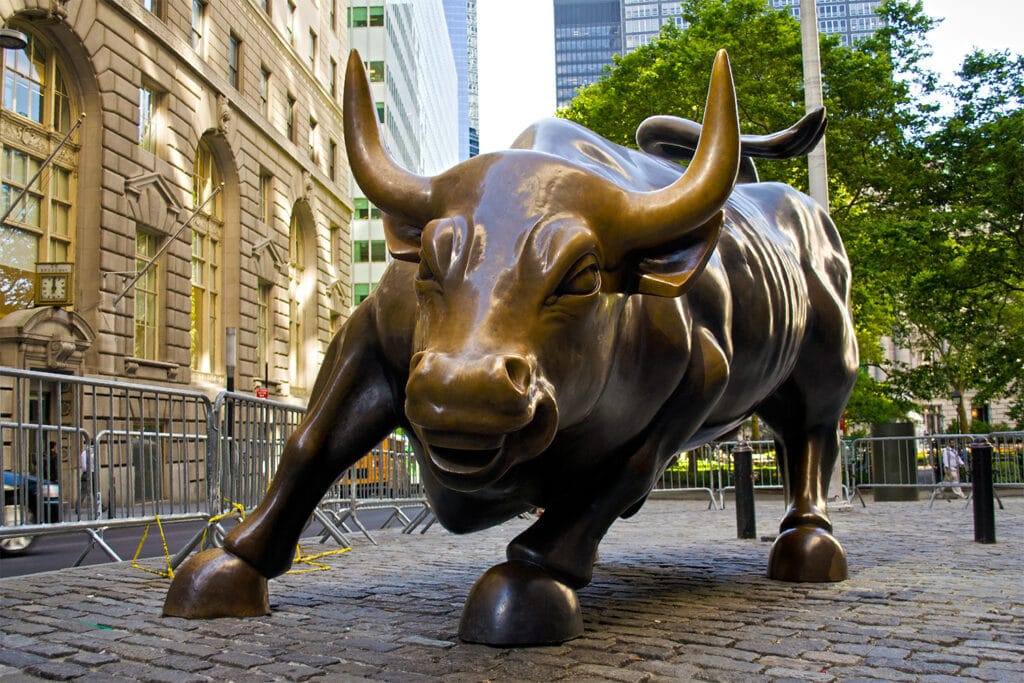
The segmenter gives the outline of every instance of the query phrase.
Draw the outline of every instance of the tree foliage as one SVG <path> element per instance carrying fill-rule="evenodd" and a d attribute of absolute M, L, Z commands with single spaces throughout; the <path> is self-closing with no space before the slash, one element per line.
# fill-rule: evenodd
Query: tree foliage
<path fill-rule="evenodd" d="M 852 305 L 864 364 L 883 366 L 891 381 L 876 386 L 865 372 L 850 407 L 853 419 L 874 419 L 879 414 L 908 408 L 907 398 L 924 401 L 974 389 L 980 401 L 1000 396 L 1016 396 L 1022 412 L 1024 340 L 1022 265 L 1024 246 L 1024 65 L 1020 56 L 1004 53 L 968 55 L 955 83 L 943 84 L 921 65 L 928 52 L 927 33 L 937 22 L 924 14 L 920 1 L 886 0 L 879 11 L 886 24 L 873 37 L 850 48 L 825 35 L 820 40 L 824 100 L 829 113 L 828 138 L 830 211 L 844 237 L 854 271 Z M 663 113 L 701 120 L 711 63 L 718 48 L 729 50 L 738 96 L 742 132 L 767 134 L 791 125 L 804 112 L 799 24 L 784 10 L 772 10 L 765 0 L 684 0 L 683 15 L 690 25 L 685 31 L 667 24 L 657 40 L 615 60 L 602 80 L 586 88 L 559 115 L 574 120 L 621 144 L 631 145 L 636 128 L 645 117 Z M 805 160 L 757 163 L 762 177 L 806 188 Z M 911 369 L 882 357 L 879 337 L 893 337 L 923 361 Z"/>

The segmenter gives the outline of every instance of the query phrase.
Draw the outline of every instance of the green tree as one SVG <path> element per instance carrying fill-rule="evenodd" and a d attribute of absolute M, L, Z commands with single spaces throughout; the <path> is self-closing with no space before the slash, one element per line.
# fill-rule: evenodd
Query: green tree
<path fill-rule="evenodd" d="M 916 232 L 922 245 L 912 267 L 892 267 L 892 306 L 902 314 L 896 333 L 927 362 L 914 368 L 896 368 L 894 378 L 909 394 L 921 398 L 976 391 L 975 402 L 983 403 L 995 398 L 1011 398 L 1016 405 L 1018 423 L 1024 403 L 1024 347 L 1024 149 L 1024 58 L 1006 53 L 975 52 L 965 58 L 956 82 L 943 87 L 953 103 L 951 114 L 936 114 L 931 131 L 920 140 L 928 162 L 916 177 L 920 185 L 909 195 L 907 204 L 916 203 Z"/>
<path fill-rule="evenodd" d="M 864 372 L 849 406 L 850 419 L 869 421 L 908 410 L 910 399 L 924 400 L 975 390 L 980 399 L 1011 395 L 1024 413 L 1021 254 L 1024 243 L 1021 97 L 1023 88 L 1020 56 L 978 53 L 967 58 L 955 84 L 942 85 L 921 63 L 929 53 L 927 34 L 937 22 L 924 14 L 920 1 L 886 0 L 879 10 L 886 26 L 851 49 L 824 35 L 820 43 L 825 103 L 829 113 L 828 139 L 831 212 L 844 237 L 854 271 L 852 303 L 863 363 L 883 366 L 892 380 L 878 385 Z M 578 122 L 621 144 L 632 144 L 635 128 L 652 114 L 671 114 L 697 120 L 702 118 L 709 68 L 717 48 L 730 51 L 744 133 L 768 133 L 791 125 L 803 112 L 799 24 L 784 11 L 771 10 L 765 0 L 684 0 L 683 15 L 691 25 L 684 32 L 669 24 L 656 41 L 614 61 L 603 79 L 584 89 L 560 115 Z M 806 188 L 805 161 L 757 162 L 762 177 Z M 882 358 L 878 338 L 890 335 L 925 362 L 911 369 Z M 952 114 L 938 107 L 938 94 L 954 101 Z"/>

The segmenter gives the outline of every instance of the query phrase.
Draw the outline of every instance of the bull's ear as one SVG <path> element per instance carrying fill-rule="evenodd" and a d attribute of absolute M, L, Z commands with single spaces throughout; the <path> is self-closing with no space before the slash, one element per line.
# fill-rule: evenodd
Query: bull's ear
<path fill-rule="evenodd" d="M 641 258 L 635 265 L 636 278 L 632 278 L 636 293 L 672 298 L 681 295 L 693 284 L 695 277 L 702 272 L 716 246 L 724 217 L 724 211 L 719 211 L 710 219 L 694 231 L 688 233 L 685 238 L 670 246 L 662 253 Z"/>
<path fill-rule="evenodd" d="M 419 262 L 421 245 L 422 227 L 413 225 L 394 217 L 384 212 L 382 216 L 387 247 L 393 258 L 397 260 L 406 261 L 415 263 Z"/>

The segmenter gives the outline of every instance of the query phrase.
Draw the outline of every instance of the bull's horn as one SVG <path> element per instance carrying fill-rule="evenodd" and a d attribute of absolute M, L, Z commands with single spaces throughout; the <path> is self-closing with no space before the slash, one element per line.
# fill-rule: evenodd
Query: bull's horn
<path fill-rule="evenodd" d="M 682 176 L 669 187 L 646 193 L 628 193 L 624 196 L 625 206 L 620 208 L 620 216 L 608 217 L 617 225 L 615 238 L 622 254 L 650 249 L 673 241 L 704 224 L 722 208 L 734 188 L 740 161 L 740 140 L 736 96 L 729 61 L 725 50 L 720 50 L 715 59 L 700 139 L 691 162 Z"/>
<path fill-rule="evenodd" d="M 384 147 L 377 114 L 363 62 L 357 50 L 353 49 L 350 53 L 346 72 L 343 103 L 345 144 L 353 176 L 368 199 L 388 214 L 416 222 L 428 218 L 431 195 L 431 179 L 411 173 L 397 164 Z"/>

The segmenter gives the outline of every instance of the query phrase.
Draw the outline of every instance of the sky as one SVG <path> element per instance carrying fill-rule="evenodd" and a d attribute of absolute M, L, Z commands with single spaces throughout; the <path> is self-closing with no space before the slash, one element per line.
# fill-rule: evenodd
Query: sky
<path fill-rule="evenodd" d="M 553 41 L 553 0 L 478 0 L 478 58 L 480 101 L 480 143 L 482 152 L 507 148 L 519 133 L 534 121 L 553 114 L 555 105 Z M 929 16 L 946 19 L 930 35 L 934 55 L 928 65 L 947 78 L 951 77 L 964 56 L 974 47 L 990 50 L 1009 49 L 1016 53 L 1024 53 L 1024 0 L 923 0 L 925 11 Z"/>

